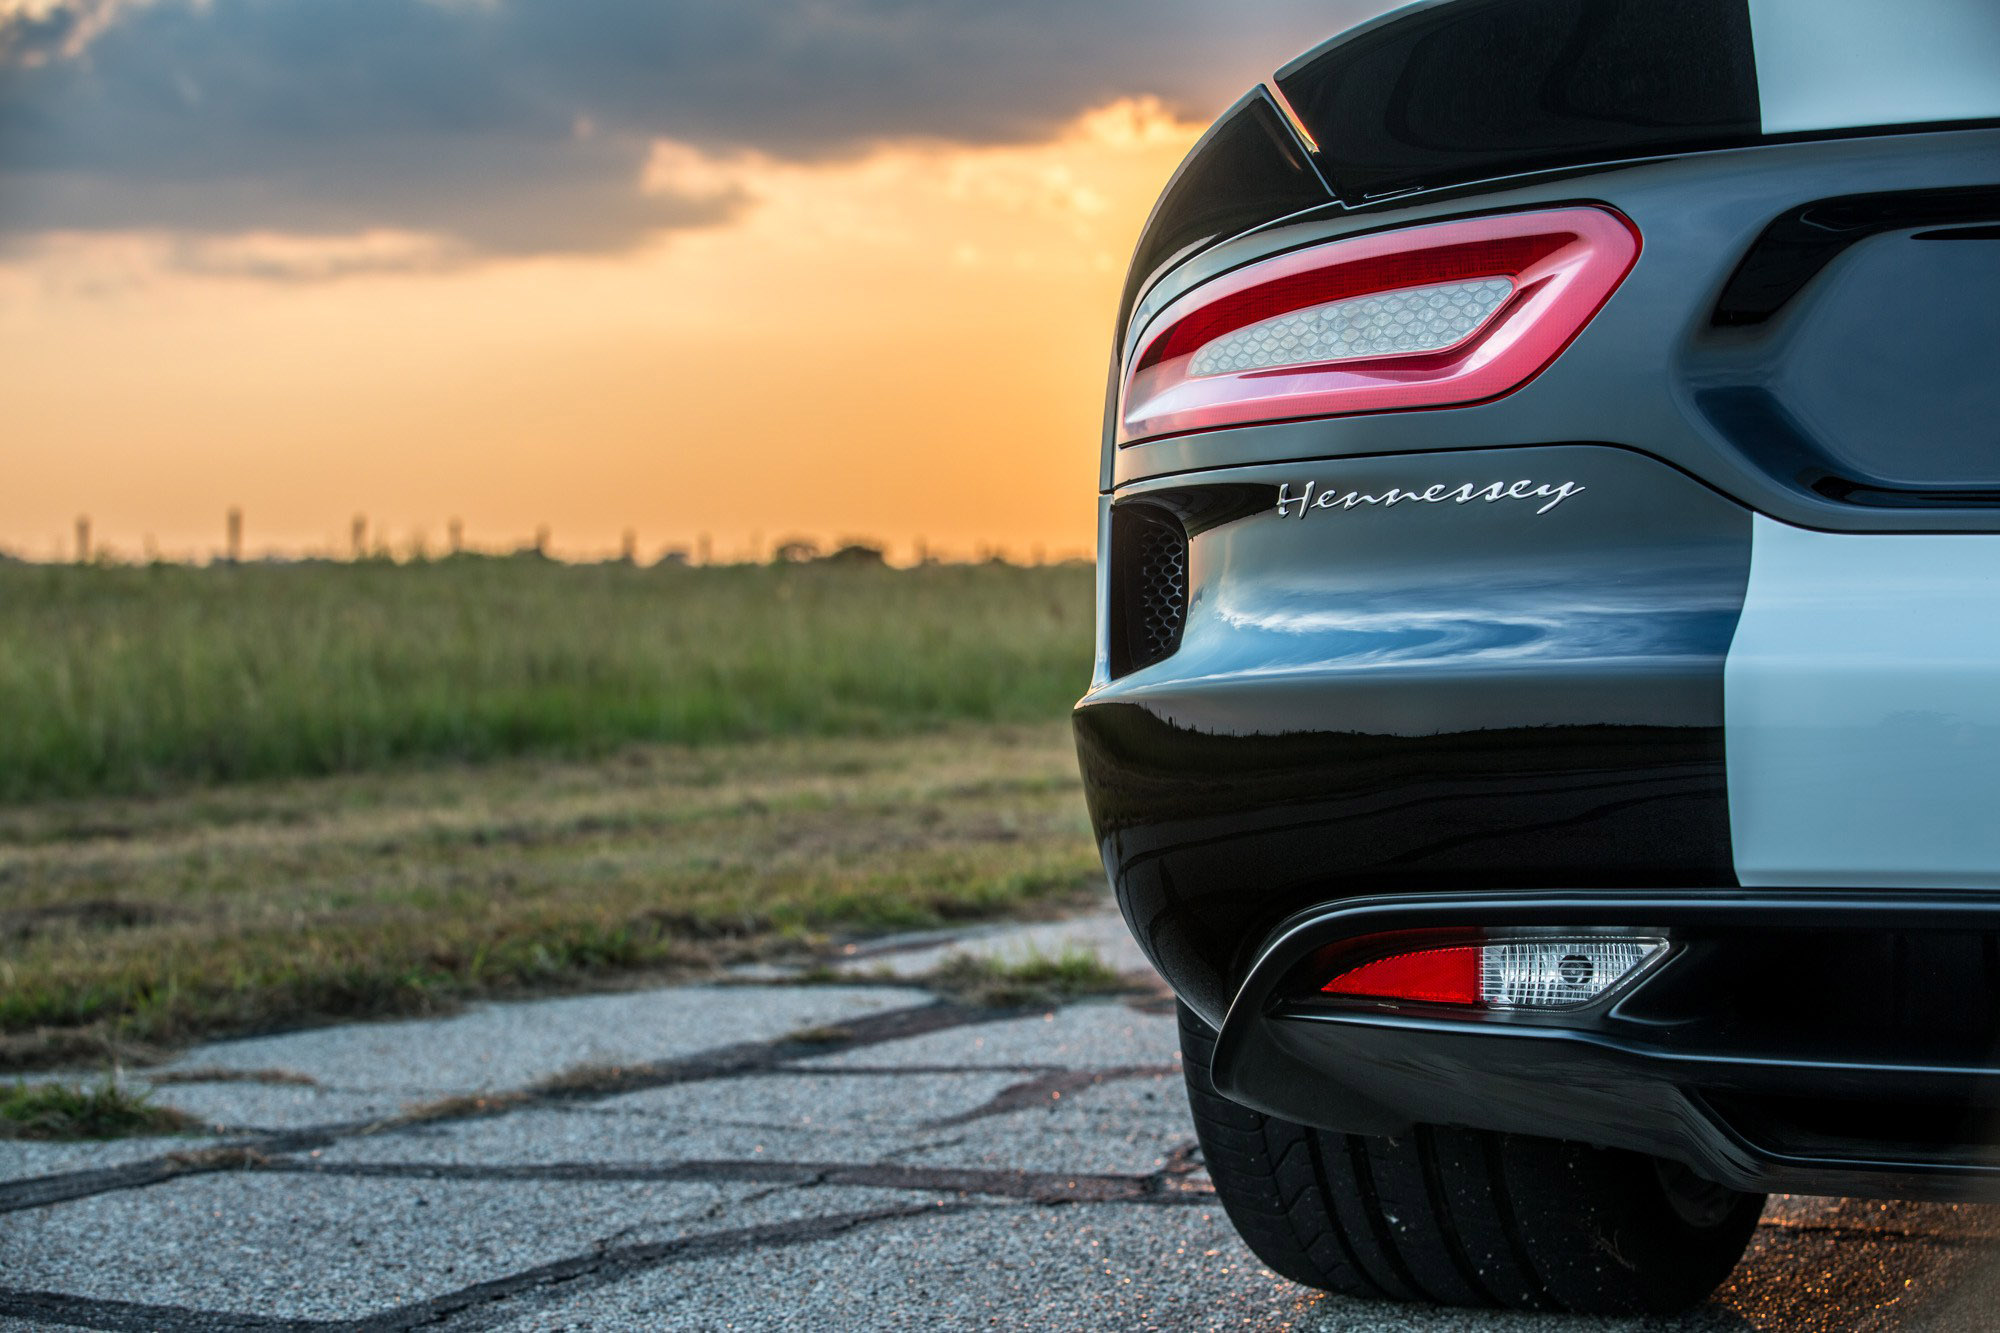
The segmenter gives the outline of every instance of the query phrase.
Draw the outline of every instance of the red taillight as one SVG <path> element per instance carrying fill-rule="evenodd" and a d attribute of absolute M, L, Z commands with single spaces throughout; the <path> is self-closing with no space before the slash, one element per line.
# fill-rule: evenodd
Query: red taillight
<path fill-rule="evenodd" d="M 1454 1004 L 1476 1004 L 1480 1002 L 1480 949 L 1476 946 L 1456 946 L 1396 954 L 1359 965 L 1336 976 L 1321 988 L 1324 994 Z"/>
<path fill-rule="evenodd" d="M 1234 425 L 1365 412 L 1460 405 L 1496 397 L 1523 385 L 1553 361 L 1603 304 L 1635 262 L 1641 242 L 1630 221 L 1604 208 L 1576 207 L 1447 222 L 1339 241 L 1254 264 L 1207 282 L 1171 304 L 1153 321 L 1132 359 L 1120 400 L 1119 443 Z"/>

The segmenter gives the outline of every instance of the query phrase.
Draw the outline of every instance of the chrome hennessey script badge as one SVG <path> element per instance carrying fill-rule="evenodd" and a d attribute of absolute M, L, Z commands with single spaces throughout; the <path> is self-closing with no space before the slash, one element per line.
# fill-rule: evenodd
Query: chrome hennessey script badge
<path fill-rule="evenodd" d="M 1391 487 L 1375 494 L 1354 490 L 1343 491 L 1337 486 L 1323 487 L 1309 480 L 1299 495 L 1291 494 L 1289 482 L 1281 485 L 1276 502 L 1279 517 L 1303 517 L 1311 510 L 1348 510 L 1363 506 L 1392 507 L 1400 503 L 1467 504 L 1476 500 L 1491 503 L 1507 501 L 1546 501 L 1533 511 L 1538 515 L 1548 513 L 1569 498 L 1587 488 L 1574 482 L 1550 483 L 1523 480 L 1512 482 L 1434 484 L 1420 491 Z"/>

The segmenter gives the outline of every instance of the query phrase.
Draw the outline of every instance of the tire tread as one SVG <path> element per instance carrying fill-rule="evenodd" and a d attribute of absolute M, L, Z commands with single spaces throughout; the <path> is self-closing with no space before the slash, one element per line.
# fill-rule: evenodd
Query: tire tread
<path fill-rule="evenodd" d="M 1674 1220 L 1663 1194 L 1646 1192 L 1652 1169 L 1646 1158 L 1557 1141 L 1430 1125 L 1387 1138 L 1322 1131 L 1255 1111 L 1221 1096 L 1211 1078 L 1215 1033 L 1181 1005 L 1180 1024 L 1186 1089 L 1204 1160 L 1223 1208 L 1249 1248 L 1273 1271 L 1302 1284 L 1356 1297 L 1579 1313 L 1666 1312 L 1696 1302 L 1724 1278 L 1746 1244 L 1762 1204 L 1762 1196 L 1742 1195 L 1726 1221 L 1702 1233 Z"/>

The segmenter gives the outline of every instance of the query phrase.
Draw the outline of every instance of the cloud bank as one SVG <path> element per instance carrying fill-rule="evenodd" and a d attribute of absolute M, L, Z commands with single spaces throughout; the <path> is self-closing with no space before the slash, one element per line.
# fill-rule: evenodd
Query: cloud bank
<path fill-rule="evenodd" d="M 427 237 L 355 250 L 352 265 L 438 262 L 439 257 L 602 252 L 624 248 L 661 229 L 717 225 L 746 204 L 740 190 L 658 188 L 657 145 L 666 140 L 711 156 L 749 154 L 806 163 L 850 156 L 886 140 L 928 138 L 973 144 L 1043 141 L 1084 111 L 1124 97 L 1153 96 L 1186 115 L 1206 118 L 1299 49 L 1387 5 L 1371 0 L 874 0 L 0 0 L 0 245 L 43 233 L 153 229 L 183 237 L 202 255 L 202 238 L 245 235 Z"/>

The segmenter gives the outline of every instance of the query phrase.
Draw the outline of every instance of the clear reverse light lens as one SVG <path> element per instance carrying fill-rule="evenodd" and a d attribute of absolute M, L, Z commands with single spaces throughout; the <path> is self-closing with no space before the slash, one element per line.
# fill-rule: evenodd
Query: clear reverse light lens
<path fill-rule="evenodd" d="M 1439 351 L 1469 338 L 1496 312 L 1515 288 L 1511 279 L 1497 277 L 1395 290 L 1337 301 L 1281 315 L 1223 335 L 1195 352 L 1187 371 L 1194 376 L 1236 373 L 1273 367 Z"/>
<path fill-rule="evenodd" d="M 1480 1003 L 1495 1008 L 1566 1008 L 1588 1003 L 1612 988 L 1666 948 L 1666 940 L 1656 938 L 1600 937 L 1571 939 L 1494 941 L 1479 947 Z"/>

